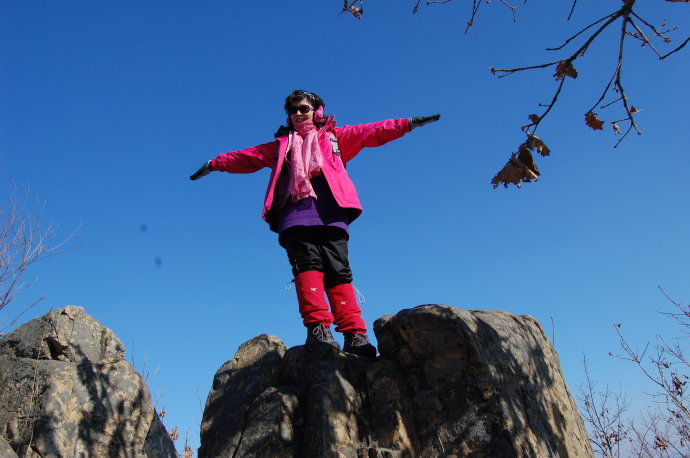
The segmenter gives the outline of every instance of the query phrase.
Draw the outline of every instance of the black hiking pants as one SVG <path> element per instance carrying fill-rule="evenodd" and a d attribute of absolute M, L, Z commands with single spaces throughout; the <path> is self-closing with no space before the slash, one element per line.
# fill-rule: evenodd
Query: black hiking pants
<path fill-rule="evenodd" d="M 349 265 L 348 250 L 348 233 L 343 228 L 324 226 L 294 226 L 283 231 L 279 238 L 280 245 L 286 250 L 294 277 L 302 272 L 314 270 L 324 273 L 324 286 L 326 290 L 338 285 L 352 283 L 352 273 Z"/>

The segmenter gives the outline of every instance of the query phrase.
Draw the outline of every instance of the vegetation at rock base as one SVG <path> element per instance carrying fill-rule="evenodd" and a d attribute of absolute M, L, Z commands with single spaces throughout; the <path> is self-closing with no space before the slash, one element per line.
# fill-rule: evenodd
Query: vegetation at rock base
<path fill-rule="evenodd" d="M 614 324 L 622 350 L 622 354 L 608 353 L 613 357 L 630 362 L 638 368 L 642 377 L 651 383 L 655 391 L 647 394 L 649 402 L 646 411 L 642 413 L 639 419 L 634 420 L 625 416 L 629 406 L 626 394 L 613 392 L 607 387 L 602 391 L 597 391 L 596 382 L 590 375 L 584 360 L 586 383 L 579 387 L 581 410 L 590 430 L 590 439 L 596 452 L 603 457 L 619 457 L 623 448 L 628 448 L 627 454 L 640 457 L 690 456 L 690 410 L 687 384 L 690 373 L 690 361 L 685 353 L 685 340 L 690 332 L 690 305 L 677 302 L 662 291 L 673 307 L 671 312 L 661 312 L 677 324 L 678 335 L 670 336 L 657 335 L 653 346 L 648 344 L 641 350 L 635 349 L 623 332 L 623 324 Z"/>

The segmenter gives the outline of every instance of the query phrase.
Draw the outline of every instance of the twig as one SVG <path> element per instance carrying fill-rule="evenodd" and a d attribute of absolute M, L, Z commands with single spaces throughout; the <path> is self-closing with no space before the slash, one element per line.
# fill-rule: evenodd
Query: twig
<path fill-rule="evenodd" d="M 427 6 L 433 4 L 439 4 L 448 3 L 454 0 L 430 0 L 425 3 Z M 413 14 L 415 14 L 419 11 L 419 7 L 421 2 L 421 0 L 417 0 L 417 2 L 414 8 L 413 9 Z"/>
<path fill-rule="evenodd" d="M 13 319 L 9 324 L 4 327 L 0 329 L 0 336 L 4 335 L 4 331 L 9 328 L 15 325 L 19 319 L 20 318 L 27 312 L 40 302 L 47 298 L 44 296 L 35 301 L 30 305 L 28 306 Z"/>
<path fill-rule="evenodd" d="M 573 0 L 573 4 L 572 5 L 571 10 L 567 18 L 567 20 L 570 20 L 573 14 L 577 1 L 578 0 Z"/>
<path fill-rule="evenodd" d="M 203 412 L 204 410 L 203 405 L 200 394 L 198 388 L 197 388 L 196 392 L 199 404 L 199 407 L 200 411 L 202 414 L 203 416 Z"/>
<path fill-rule="evenodd" d="M 573 40 L 590 28 L 594 26 L 612 16 L 617 13 L 613 13 L 605 16 L 584 28 L 566 40 L 561 46 L 554 48 L 546 48 L 547 51 L 553 51 L 562 49 L 566 46 Z"/>
<path fill-rule="evenodd" d="M 473 0 L 472 13 L 470 18 L 467 22 L 467 27 L 466 25 L 465 33 L 467 33 L 470 27 L 474 24 L 474 20 L 481 4 L 481 0 Z"/>
<path fill-rule="evenodd" d="M 513 15 L 513 22 L 517 22 L 517 11 L 518 7 L 515 7 L 511 5 L 505 0 L 500 0 L 501 2 L 502 3 L 510 8 Z"/>
<path fill-rule="evenodd" d="M 652 30 L 658 37 L 663 38 L 665 42 L 670 42 L 670 38 L 665 36 L 662 32 L 658 31 L 655 26 L 654 26 L 644 19 L 638 15 L 633 11 L 631 11 L 631 14 Z M 668 30 L 671 31 L 676 29 L 672 28 Z"/>
<path fill-rule="evenodd" d="M 531 133 L 534 134 L 536 131 L 538 126 L 541 122 L 544 117 L 551 111 L 556 102 L 565 82 L 565 77 L 563 77 L 560 82 L 559 86 L 551 102 L 548 106 L 547 110 L 540 116 L 538 120 L 534 125 Z"/>
<path fill-rule="evenodd" d="M 628 22 L 633 25 L 633 26 L 637 31 L 639 35 L 642 38 L 638 38 L 643 42 L 643 44 L 649 45 L 652 50 L 659 56 L 661 56 L 661 54 L 654 46 L 644 33 L 637 25 L 632 19 L 628 18 Z"/>
<path fill-rule="evenodd" d="M 620 98 L 616 99 L 609 103 L 601 106 L 598 108 L 603 109 L 604 109 L 608 107 L 621 100 L 622 97 L 618 97 Z M 619 121 L 615 121 L 613 122 L 617 122 Z"/>
<path fill-rule="evenodd" d="M 660 285 L 657 285 L 657 287 L 667 299 L 668 300 L 678 308 L 682 310 L 682 307 L 670 297 Z"/>
<path fill-rule="evenodd" d="M 562 61 L 558 60 L 555 61 L 539 65 L 530 66 L 511 69 L 501 69 L 490 67 L 489 68 L 492 74 L 496 74 L 497 72 L 501 72 L 506 73 L 497 77 L 502 78 L 514 73 L 521 71 L 534 69 L 545 68 L 559 63 Z"/>
<path fill-rule="evenodd" d="M 617 148 L 619 145 L 627 136 L 631 131 L 632 131 L 633 127 L 631 123 L 626 131 L 616 143 L 613 148 Z"/>
<path fill-rule="evenodd" d="M 625 30 L 628 20 L 624 21 L 622 28 L 620 48 L 619 55 L 620 61 L 618 73 L 617 78 L 615 84 L 619 91 L 621 95 L 621 99 L 625 109 L 629 117 L 630 122 L 632 127 L 634 127 L 639 136 L 642 132 L 638 127 L 635 122 L 633 116 L 633 112 L 629 106 L 621 80 L 622 67 L 623 53 Z M 620 143 L 621 139 L 617 144 Z"/>
<path fill-rule="evenodd" d="M 668 57 L 681 49 L 690 41 L 690 37 L 687 37 L 684 42 L 678 47 L 665 55 L 662 56 L 658 59 L 662 60 Z"/>
<path fill-rule="evenodd" d="M 619 59 L 615 70 L 611 78 L 607 84 L 601 96 L 587 112 L 592 112 L 597 105 L 604 99 L 610 88 L 616 79 L 619 72 L 622 64 L 622 60 L 619 55 Z M 622 99 L 625 96 L 622 94 L 620 98 L 616 99 L 615 101 L 600 107 L 603 109 Z"/>

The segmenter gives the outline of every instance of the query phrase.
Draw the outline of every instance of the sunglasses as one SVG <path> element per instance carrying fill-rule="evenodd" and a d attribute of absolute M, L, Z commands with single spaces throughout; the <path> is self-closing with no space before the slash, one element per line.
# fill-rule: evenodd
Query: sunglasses
<path fill-rule="evenodd" d="M 305 114 L 310 112 L 313 108 L 308 105 L 304 104 L 298 106 L 294 105 L 289 107 L 287 112 L 291 115 L 297 114 L 298 110 L 301 114 Z"/>

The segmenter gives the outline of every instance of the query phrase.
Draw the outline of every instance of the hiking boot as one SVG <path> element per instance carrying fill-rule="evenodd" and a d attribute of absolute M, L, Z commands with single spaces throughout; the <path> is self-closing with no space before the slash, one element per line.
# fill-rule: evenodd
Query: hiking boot
<path fill-rule="evenodd" d="M 305 345 L 323 343 L 328 344 L 340 349 L 340 345 L 334 339 L 330 329 L 330 326 L 322 324 L 311 324 L 307 325 L 308 335 L 306 340 Z"/>
<path fill-rule="evenodd" d="M 372 358 L 376 358 L 377 349 L 370 343 L 366 334 L 356 333 L 349 334 L 347 332 L 344 336 L 345 340 L 344 351 L 351 354 Z"/>

